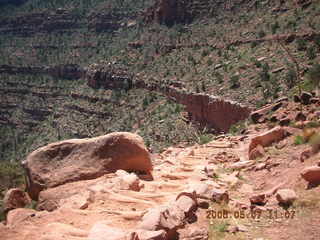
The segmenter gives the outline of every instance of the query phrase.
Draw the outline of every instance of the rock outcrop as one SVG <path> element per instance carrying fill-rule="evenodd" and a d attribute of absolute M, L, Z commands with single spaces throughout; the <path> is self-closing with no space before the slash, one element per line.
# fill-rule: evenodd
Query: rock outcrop
<path fill-rule="evenodd" d="M 84 75 L 84 71 L 79 65 L 75 64 L 64 64 L 66 65 L 61 64 L 56 66 L 51 67 L 43 66 L 30 66 L 22 67 L 6 65 L 0 65 L 0 74 L 4 73 L 9 74 L 18 74 L 37 75 L 45 74 L 58 78 L 67 79 L 71 80 L 80 78 Z"/>
<path fill-rule="evenodd" d="M 27 190 L 32 199 L 38 200 L 39 192 L 45 189 L 55 187 L 70 182 L 96 178 L 110 172 L 114 172 L 119 169 L 130 171 L 137 171 L 150 172 L 152 169 L 152 165 L 148 150 L 147 150 L 141 137 L 132 133 L 118 132 L 90 139 L 74 139 L 53 143 L 43 147 L 31 153 L 23 163 L 25 169 L 27 174 Z"/>
<path fill-rule="evenodd" d="M 22 190 L 17 188 L 12 188 L 14 189 L 9 189 L 6 193 L 3 202 L 4 210 L 7 211 L 18 208 L 22 208 L 31 203 L 31 201 L 27 194 L 23 191 Z"/>
<path fill-rule="evenodd" d="M 16 5 L 20 5 L 23 4 L 29 0 L 0 0 L 0 7 L 8 4 Z"/>
<path fill-rule="evenodd" d="M 132 88 L 133 84 L 133 76 L 130 75 L 125 69 L 118 67 L 111 63 L 104 63 L 100 64 L 93 64 L 89 66 L 86 70 L 86 78 L 88 86 L 95 88 L 116 89 L 128 89 Z"/>
<path fill-rule="evenodd" d="M 171 26 L 176 23 L 188 23 L 192 21 L 193 17 L 193 16 L 188 8 L 188 4 L 183 1 L 176 0 L 172 1 L 168 0 L 159 0 L 145 12 L 145 20 L 146 22 L 150 22 L 154 21 L 158 23 L 163 24 L 170 26 Z"/>
<path fill-rule="evenodd" d="M 207 94 L 190 92 L 183 88 L 176 87 L 174 83 L 172 85 L 162 86 L 155 84 L 146 83 L 144 80 L 139 79 L 139 77 L 128 74 L 125 70 L 111 63 L 103 63 L 101 64 L 93 64 L 86 69 L 86 77 L 88 86 L 95 88 L 99 88 L 102 87 L 106 89 L 129 89 L 133 87 L 140 88 L 161 93 L 176 102 L 185 106 L 185 110 L 189 113 L 189 117 L 193 121 L 199 122 L 203 127 L 205 126 L 213 129 L 218 132 L 227 132 L 231 126 L 241 120 L 246 119 L 249 115 L 251 110 L 247 107 L 232 101 L 225 100 L 218 97 Z"/>

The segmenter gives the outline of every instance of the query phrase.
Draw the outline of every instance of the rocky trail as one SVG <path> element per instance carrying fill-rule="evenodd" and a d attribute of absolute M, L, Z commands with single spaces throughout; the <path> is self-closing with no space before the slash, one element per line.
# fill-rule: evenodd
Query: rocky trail
<path fill-rule="evenodd" d="M 52 212 L 43 211 L 39 212 L 28 209 L 20 209 L 11 211 L 8 217 L 8 225 L 9 231 L 5 231 L 7 235 L 4 239 L 28 239 L 32 238 L 41 239 L 86 239 L 91 234 L 96 234 L 92 231 L 95 227 L 97 231 L 102 230 L 96 227 L 102 225 L 99 221 L 104 221 L 108 226 L 115 227 L 119 227 L 124 231 L 135 228 L 139 223 L 143 222 L 142 217 L 147 211 L 147 209 L 174 202 L 178 195 L 184 196 L 189 187 L 200 185 L 209 182 L 218 189 L 217 194 L 222 190 L 221 186 L 210 181 L 204 170 L 205 164 L 209 156 L 216 154 L 223 148 L 231 147 L 231 143 L 221 142 L 217 142 L 202 146 L 196 146 L 188 148 L 171 148 L 154 159 L 157 163 L 153 171 L 153 181 L 139 179 L 132 177 L 135 181 L 127 185 L 121 182 L 119 187 L 113 184 L 118 177 L 130 175 L 124 171 L 119 170 L 118 172 L 105 175 L 97 179 L 66 184 L 51 190 L 56 198 L 62 196 L 56 196 L 76 189 L 74 195 L 63 200 L 59 209 Z M 186 219 L 176 219 L 177 223 L 171 223 L 177 227 L 183 224 Z M 181 207 L 188 207 L 188 203 L 180 202 L 179 204 L 186 205 Z M 206 222 L 204 215 L 201 220 Z M 208 229 L 205 224 L 204 230 Z M 35 231 L 35 227 L 40 230 Z"/>
<path fill-rule="evenodd" d="M 319 160 L 319 142 L 309 144 L 296 144 L 298 136 L 307 137 L 305 127 L 318 118 L 319 101 L 311 100 L 304 104 L 288 102 L 286 98 L 278 102 L 252 113 L 251 117 L 256 123 L 249 126 L 243 134 L 238 136 L 222 135 L 207 144 L 190 146 L 173 146 L 160 154 L 144 155 L 147 151 L 141 138 L 129 133 L 117 133 L 86 140 L 71 140 L 50 144 L 31 153 L 24 164 L 29 173 L 27 190 L 34 200 L 38 200 L 37 209 L 23 208 L 30 201 L 24 192 L 18 189 L 9 190 L 4 200 L 8 211 L 6 225 L 0 222 L 0 239 L 80 240 L 139 239 L 183 239 L 187 240 L 206 239 L 319 239 L 319 183 L 320 179 Z M 284 113 L 291 122 L 301 127 L 284 126 L 282 117 Z M 317 137 L 319 132 L 319 126 L 315 125 L 308 130 L 310 136 Z M 295 121 L 302 113 L 305 117 L 304 121 Z M 108 146 L 112 151 L 103 150 Z M 134 167 L 129 164 L 135 160 Z M 92 156 L 92 160 L 88 161 L 88 156 Z M 151 170 L 149 165 L 150 161 L 153 166 Z M 270 119 L 275 122 L 271 126 Z"/>

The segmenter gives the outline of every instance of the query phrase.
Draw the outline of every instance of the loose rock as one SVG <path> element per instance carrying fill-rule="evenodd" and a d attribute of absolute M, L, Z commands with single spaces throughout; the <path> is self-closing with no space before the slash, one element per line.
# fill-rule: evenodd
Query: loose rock
<path fill-rule="evenodd" d="M 257 145 L 255 148 L 250 151 L 249 156 L 249 160 L 253 160 L 260 157 L 263 157 L 265 154 L 264 148 L 260 145 Z"/>
<path fill-rule="evenodd" d="M 3 207 L 5 211 L 7 211 L 18 208 L 23 208 L 27 205 L 31 203 L 31 200 L 27 194 L 28 193 L 26 193 L 20 189 L 16 188 L 14 188 L 7 191 L 3 200 Z"/>
<path fill-rule="evenodd" d="M 151 231 L 163 230 L 167 230 L 174 231 L 185 224 L 184 219 L 185 221 L 185 215 L 184 211 L 177 207 L 177 206 L 173 204 L 169 206 L 158 206 L 160 207 L 150 209 L 147 213 L 143 216 L 142 221 L 138 228 Z"/>
<path fill-rule="evenodd" d="M 279 203 L 283 204 L 288 205 L 292 204 L 297 198 L 297 196 L 294 190 L 288 189 L 281 189 L 277 191 L 276 195 L 276 199 L 277 199 Z"/>
<path fill-rule="evenodd" d="M 182 195 L 177 199 L 175 203 L 177 207 L 181 209 L 186 214 L 184 215 L 188 216 L 197 209 L 197 202 L 193 199 L 192 198 L 185 195 Z"/>
<path fill-rule="evenodd" d="M 123 170 L 118 170 L 116 173 L 118 176 L 115 181 L 115 187 L 119 189 L 124 190 L 140 191 L 142 184 L 140 184 L 140 181 L 136 174 L 132 173 L 130 174 L 126 172 Z"/>
<path fill-rule="evenodd" d="M 310 93 L 306 92 L 302 92 L 301 96 L 300 99 L 301 97 L 301 102 L 306 105 L 308 105 L 310 103 L 310 99 L 314 96 Z"/>
<path fill-rule="evenodd" d="M 312 184 L 316 184 L 320 183 L 320 167 L 318 166 L 313 166 L 309 167 L 306 167 L 301 173 L 302 178 L 308 182 Z"/>
<path fill-rule="evenodd" d="M 261 205 L 265 205 L 267 201 L 266 194 L 262 193 L 260 194 L 256 194 L 251 196 L 249 200 L 250 200 L 251 204 Z"/>
<path fill-rule="evenodd" d="M 255 137 L 252 138 L 250 143 L 249 146 L 249 154 L 256 146 L 261 145 L 262 147 L 266 147 L 270 145 L 274 142 L 280 141 L 286 137 L 286 132 L 284 128 L 280 127 L 276 127 L 272 129 Z"/>
<path fill-rule="evenodd" d="M 296 114 L 295 121 L 306 121 L 307 118 L 305 114 L 301 112 L 300 112 Z"/>

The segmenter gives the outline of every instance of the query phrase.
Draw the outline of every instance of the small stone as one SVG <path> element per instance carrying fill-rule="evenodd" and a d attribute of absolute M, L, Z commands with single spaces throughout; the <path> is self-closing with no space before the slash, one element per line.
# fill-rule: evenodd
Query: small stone
<path fill-rule="evenodd" d="M 224 202 L 228 203 L 229 201 L 229 195 L 227 191 L 228 190 L 222 189 L 212 189 L 212 198 L 211 196 L 212 200 L 213 200 L 220 203 L 223 202 Z"/>
<path fill-rule="evenodd" d="M 301 100 L 299 96 L 295 95 L 293 97 L 294 102 L 297 103 L 301 102 Z"/>
<path fill-rule="evenodd" d="M 276 198 L 280 204 L 284 204 L 289 205 L 293 203 L 297 198 L 297 196 L 294 190 L 288 189 L 279 189 L 276 194 Z"/>
<path fill-rule="evenodd" d="M 135 173 L 129 173 L 123 170 L 117 170 L 116 173 L 117 177 L 118 176 L 115 180 L 115 187 L 121 190 L 125 190 L 140 191 L 142 184 L 140 184 L 140 180 Z"/>
<path fill-rule="evenodd" d="M 302 170 L 301 175 L 303 179 L 312 184 L 316 184 L 320 183 L 320 167 L 318 166 L 310 166 L 312 167 L 307 167 Z"/>
<path fill-rule="evenodd" d="M 282 107 L 282 102 L 277 102 L 279 103 L 275 103 L 273 106 L 271 110 L 273 111 L 277 111 L 278 109 Z"/>
<path fill-rule="evenodd" d="M 264 148 L 260 145 L 257 145 L 255 148 L 250 151 L 249 156 L 249 160 L 253 160 L 260 157 L 263 157 L 265 154 Z"/>
<path fill-rule="evenodd" d="M 266 165 L 266 163 L 259 163 L 255 168 L 256 172 L 257 171 L 265 169 Z"/>
<path fill-rule="evenodd" d="M 301 96 L 300 99 L 301 97 L 301 102 L 306 105 L 308 105 L 310 103 L 310 99 L 314 96 L 310 93 L 306 92 L 302 92 Z"/>
<path fill-rule="evenodd" d="M 279 123 L 280 126 L 288 126 L 289 125 L 291 120 L 287 117 L 286 117 L 282 119 L 281 119 Z"/>
<path fill-rule="evenodd" d="M 262 193 L 258 194 L 256 194 L 251 196 L 249 199 L 251 203 L 252 204 L 261 205 L 265 205 L 267 201 L 266 194 Z"/>
<path fill-rule="evenodd" d="M 196 192 L 198 198 L 198 202 L 200 205 L 200 202 L 205 200 L 210 201 L 222 202 L 224 201 L 228 202 L 229 200 L 229 195 L 226 189 L 219 189 L 215 187 L 205 183 L 201 183 L 199 184 L 195 184 L 191 185 L 187 192 L 191 193 Z"/>
<path fill-rule="evenodd" d="M 320 98 L 311 98 L 310 101 L 311 104 L 316 104 L 320 102 Z"/>
<path fill-rule="evenodd" d="M 226 231 L 231 233 L 235 233 L 239 231 L 238 226 L 228 226 L 226 230 Z"/>
<path fill-rule="evenodd" d="M 252 164 L 253 164 L 253 161 L 240 161 L 235 163 L 234 163 L 230 165 L 230 168 L 233 169 L 237 169 L 237 170 L 248 167 Z"/>
<path fill-rule="evenodd" d="M 265 121 L 265 117 L 271 110 L 273 106 L 274 105 L 269 105 L 267 106 L 262 108 L 255 111 L 250 114 L 250 116 L 253 122 L 256 123 L 261 123 Z"/>
<path fill-rule="evenodd" d="M 204 167 L 204 171 L 206 175 L 206 176 L 211 177 L 213 177 L 215 174 L 216 167 L 213 165 L 208 165 Z"/>
<path fill-rule="evenodd" d="M 295 121 L 306 121 L 307 118 L 304 113 L 300 112 L 298 113 L 297 114 L 295 118 Z"/>
<path fill-rule="evenodd" d="M 279 115 L 276 114 L 272 115 L 269 119 L 269 121 L 274 123 L 278 121 L 279 119 L 278 120 L 278 116 Z"/>
<path fill-rule="evenodd" d="M 312 155 L 312 151 L 309 149 L 308 149 L 304 151 L 300 154 L 300 161 L 303 162 L 307 159 L 311 157 Z"/>
<path fill-rule="evenodd" d="M 179 208 L 184 211 L 185 214 L 188 215 L 189 215 L 196 210 L 197 206 L 197 204 L 193 198 L 183 195 L 177 199 L 175 203 L 177 206 Z"/>
<path fill-rule="evenodd" d="M 165 230 L 170 229 L 168 230 L 173 230 L 178 228 L 184 225 L 185 214 L 183 210 L 182 210 L 174 204 L 173 204 L 169 206 L 161 206 L 148 210 L 148 212 L 143 216 L 142 221 L 139 226 L 140 229 L 148 230 L 150 231 Z"/>

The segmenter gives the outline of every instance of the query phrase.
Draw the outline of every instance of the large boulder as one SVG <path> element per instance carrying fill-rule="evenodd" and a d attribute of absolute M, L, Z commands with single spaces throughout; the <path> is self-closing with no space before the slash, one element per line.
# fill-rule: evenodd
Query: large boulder
<path fill-rule="evenodd" d="M 275 142 L 277 142 L 283 139 L 287 136 L 287 133 L 285 129 L 281 127 L 275 127 L 266 132 L 263 133 L 252 138 L 250 143 L 249 146 L 249 156 L 251 152 L 251 151 L 257 147 L 259 145 L 263 146 L 261 147 L 266 147 L 270 145 Z"/>
<path fill-rule="evenodd" d="M 312 167 L 307 167 L 302 170 L 301 173 L 302 178 L 308 182 L 312 184 L 316 184 L 320 183 L 320 167 L 318 166 L 310 166 Z"/>
<path fill-rule="evenodd" d="M 66 183 L 97 178 L 107 173 L 114 172 L 119 169 L 149 173 L 152 169 L 152 165 L 150 155 L 141 137 L 135 134 L 124 132 L 117 132 L 106 135 L 89 139 L 74 139 L 62 141 L 50 144 L 46 146 L 42 147 L 31 153 L 23 163 L 25 169 L 27 174 L 27 189 L 29 194 L 32 199 L 37 200 L 40 192 L 45 189 L 55 187 Z"/>

